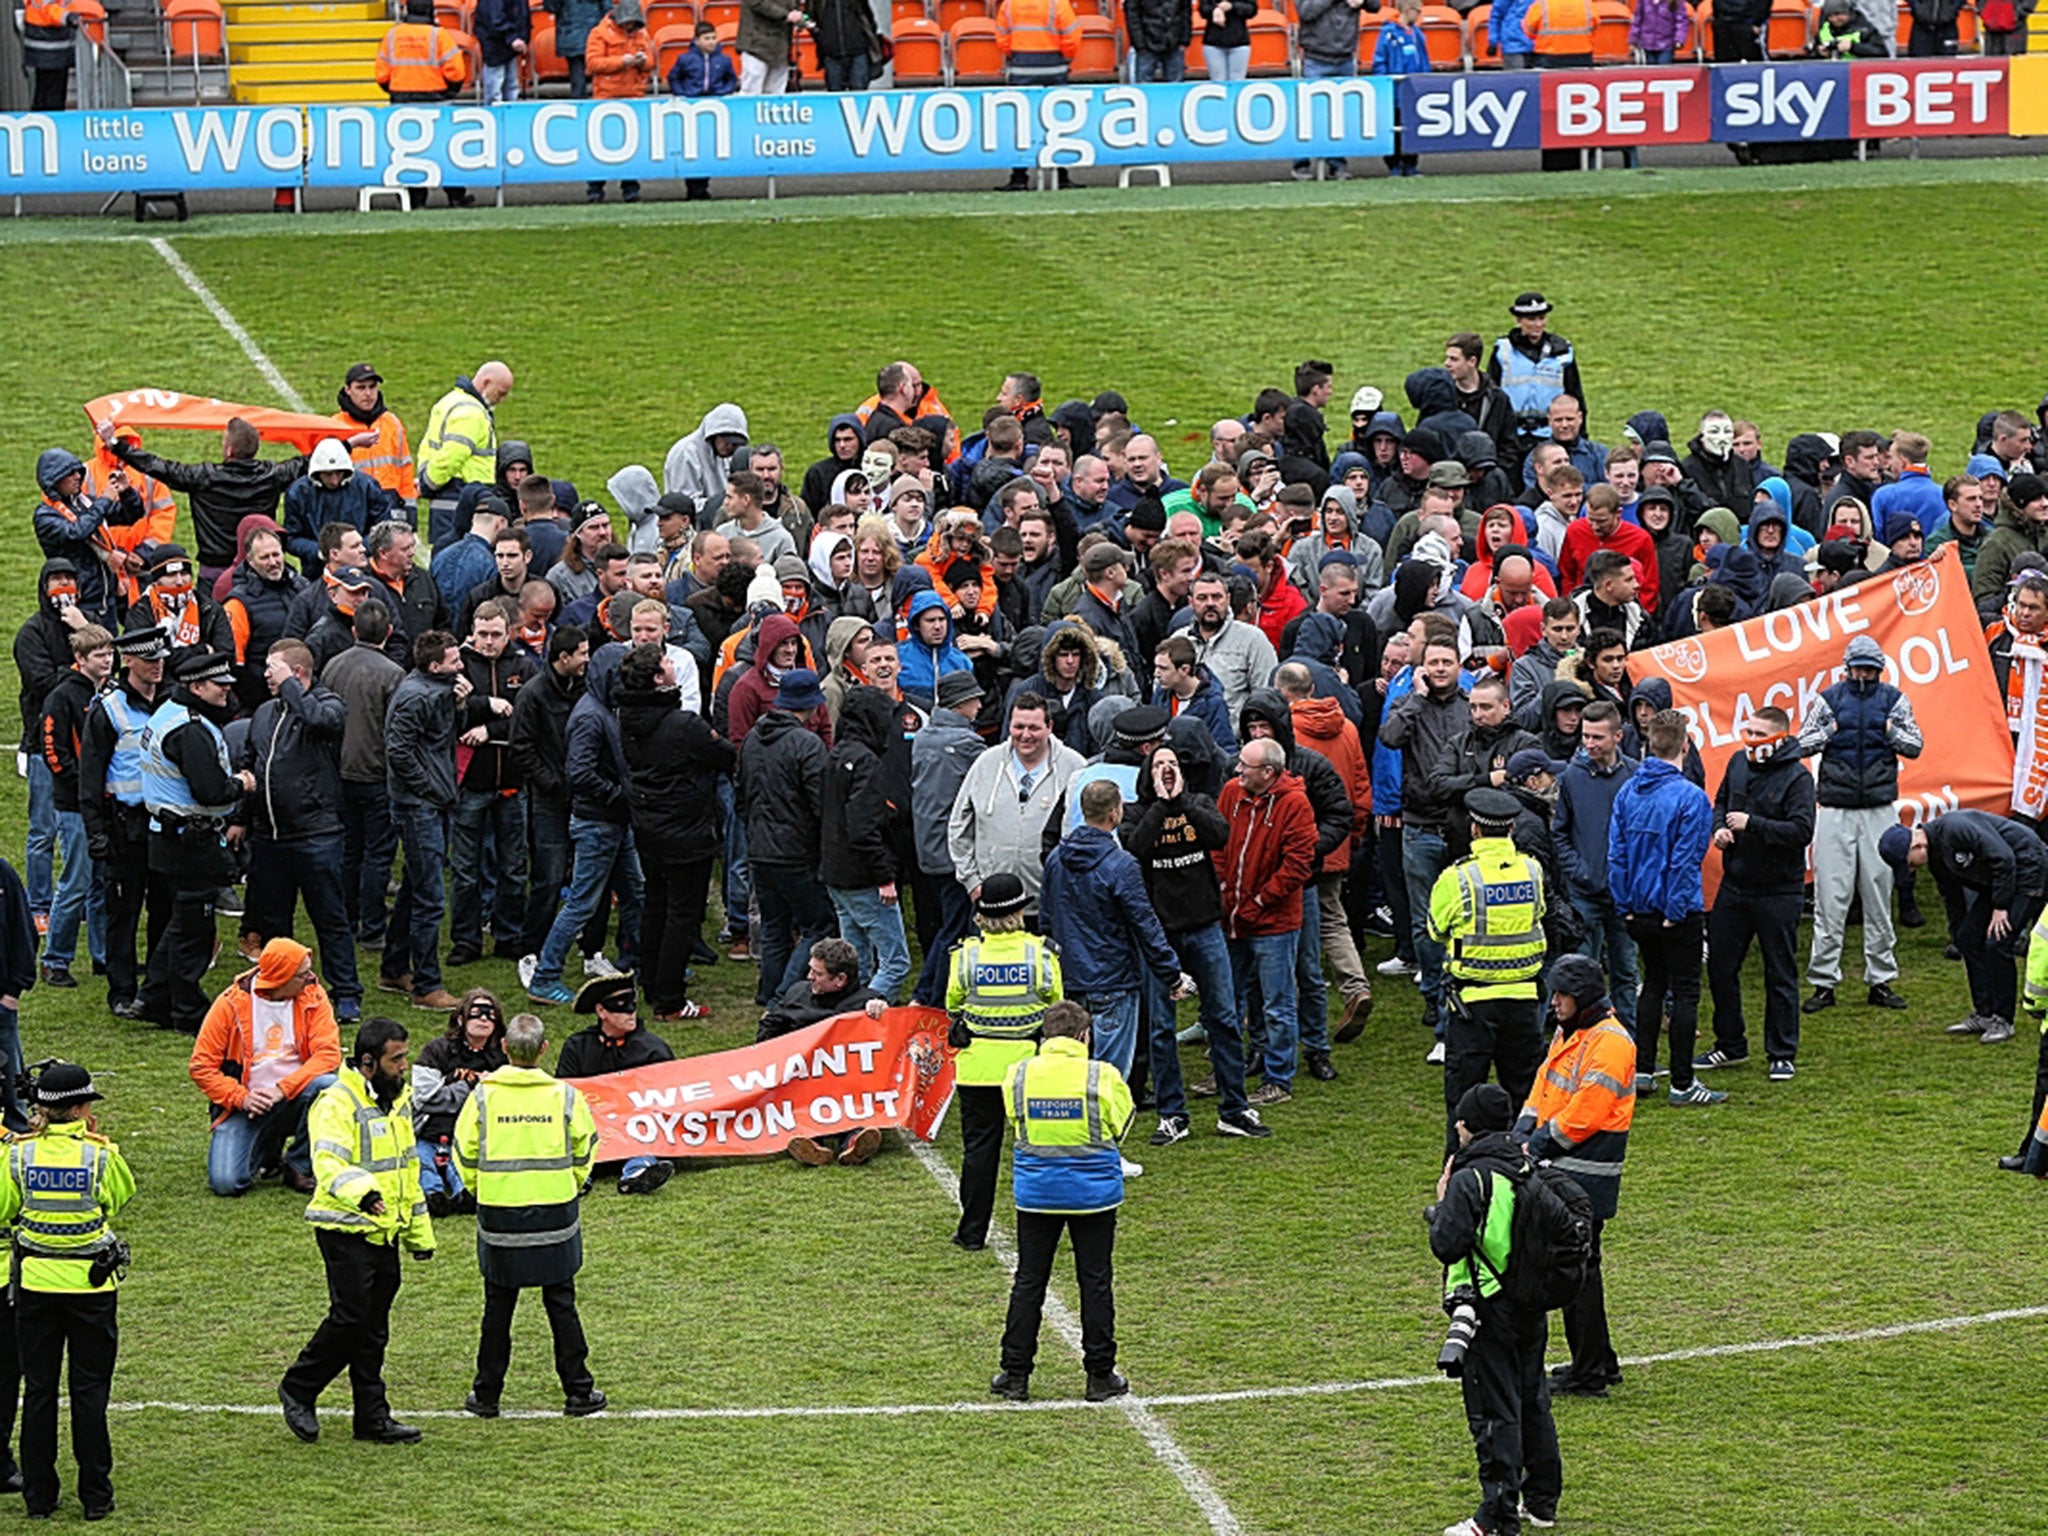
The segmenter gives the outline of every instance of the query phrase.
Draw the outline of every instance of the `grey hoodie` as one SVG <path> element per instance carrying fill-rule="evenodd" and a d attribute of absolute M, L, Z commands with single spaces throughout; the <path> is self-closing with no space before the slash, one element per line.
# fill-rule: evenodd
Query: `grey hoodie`
<path fill-rule="evenodd" d="M 746 415 L 733 403 L 720 403 L 705 414 L 698 429 L 673 444 L 664 461 L 664 493 L 682 492 L 692 496 L 700 508 L 707 508 L 713 501 L 723 499 L 729 478 L 729 460 L 714 451 L 711 439 L 719 435 L 736 436 L 744 442 L 750 436 Z"/>

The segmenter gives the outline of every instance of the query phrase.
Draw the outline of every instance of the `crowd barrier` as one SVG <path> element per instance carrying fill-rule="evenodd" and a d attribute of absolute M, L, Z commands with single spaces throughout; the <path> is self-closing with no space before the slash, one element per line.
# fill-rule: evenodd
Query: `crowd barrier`
<path fill-rule="evenodd" d="M 596 180 L 883 174 L 1286 160 L 1390 153 L 1398 123 L 1403 149 L 1416 153 L 1931 136 L 2048 136 L 2048 56 L 1600 69 L 1579 71 L 1062 87 L 1028 91 L 1001 87 L 702 99 L 531 101 L 505 106 L 281 106 L 0 114 L 0 155 L 13 196 L 105 194 L 140 191 L 465 185 L 471 189 Z"/>

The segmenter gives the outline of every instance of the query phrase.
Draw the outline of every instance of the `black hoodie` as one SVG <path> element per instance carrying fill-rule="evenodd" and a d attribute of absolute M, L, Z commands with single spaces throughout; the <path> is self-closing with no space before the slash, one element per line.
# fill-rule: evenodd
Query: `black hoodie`
<path fill-rule="evenodd" d="M 621 686 L 614 703 L 627 770 L 627 802 L 636 842 L 642 859 L 670 867 L 710 861 L 723 844 L 717 808 L 717 780 L 735 767 L 735 751 L 696 713 L 680 709 L 680 692 L 673 687 L 628 692 Z"/>
<path fill-rule="evenodd" d="M 1286 769 L 1303 781 L 1317 827 L 1315 870 L 1320 875 L 1324 860 L 1349 837 L 1354 814 L 1350 799 L 1336 768 L 1322 753 L 1296 745 L 1290 706 L 1277 689 L 1261 688 L 1252 690 L 1240 710 L 1238 725 L 1240 743 L 1253 740 L 1252 721 L 1265 721 L 1287 753 Z"/>
<path fill-rule="evenodd" d="M 1543 751 L 1555 760 L 1569 762 L 1580 746 L 1580 735 L 1575 732 L 1568 735 L 1559 731 L 1555 722 L 1557 707 L 1563 700 L 1577 700 L 1582 706 L 1588 701 L 1585 692 L 1576 684 L 1567 680 L 1555 680 L 1545 687 L 1541 696 L 1540 721 L 1537 732 Z"/>
<path fill-rule="evenodd" d="M 79 760 L 87 717 L 99 688 L 81 671 L 72 665 L 57 680 L 46 697 L 33 742 L 53 776 L 53 804 L 59 812 L 79 811 Z"/>
<path fill-rule="evenodd" d="M 827 886 L 846 890 L 871 890 L 896 881 L 897 867 L 882 761 L 896 727 L 896 701 L 877 688 L 858 686 L 847 691 L 837 724 L 824 789 L 820 821 L 820 876 Z"/>
<path fill-rule="evenodd" d="M 37 584 L 37 611 L 18 629 L 13 648 L 14 660 L 20 679 L 19 703 L 24 749 L 33 750 L 36 744 L 36 730 L 47 696 L 59 679 L 71 670 L 70 631 L 47 594 L 53 575 L 77 576 L 76 567 L 69 559 L 55 558 L 43 562 Z"/>
<path fill-rule="evenodd" d="M 1187 788 L 1170 800 L 1158 797 L 1148 770 L 1139 774 L 1137 819 L 1126 835 L 1127 848 L 1139 862 L 1149 896 L 1163 928 L 1172 936 L 1222 921 L 1221 889 L 1210 854 L 1225 848 L 1229 839 L 1229 825 L 1209 796 Z"/>
<path fill-rule="evenodd" d="M 1823 468 L 1830 455 L 1826 441 L 1816 434 L 1804 433 L 1793 436 L 1786 446 L 1783 474 L 1792 495 L 1792 520 L 1797 526 L 1819 540 L 1825 531 L 1819 484 Z"/>
<path fill-rule="evenodd" d="M 1745 895 L 1792 895 L 1804 890 L 1807 854 L 1815 830 L 1816 792 L 1813 777 L 1800 757 L 1795 740 L 1761 764 L 1754 763 L 1740 750 L 1729 760 L 1713 804 L 1715 832 L 1724 831 L 1729 811 L 1747 812 L 1749 822 L 1722 853 L 1724 884 Z"/>

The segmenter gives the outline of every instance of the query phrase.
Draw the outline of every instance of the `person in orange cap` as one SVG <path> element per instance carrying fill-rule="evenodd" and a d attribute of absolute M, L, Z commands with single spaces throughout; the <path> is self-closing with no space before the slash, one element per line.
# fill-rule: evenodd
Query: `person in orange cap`
<path fill-rule="evenodd" d="M 313 1192 L 310 1149 L 304 1134 L 307 1111 L 319 1093 L 333 1083 L 342 1063 L 338 1028 L 330 1001 L 317 979 L 309 950 L 294 940 L 276 937 L 264 945 L 254 968 L 240 974 L 213 1003 L 203 1023 L 190 1060 L 189 1073 L 214 1106 L 208 1161 L 208 1184 L 218 1196 L 240 1196 L 268 1169 L 281 1165 L 284 1184 L 301 1194 Z"/>

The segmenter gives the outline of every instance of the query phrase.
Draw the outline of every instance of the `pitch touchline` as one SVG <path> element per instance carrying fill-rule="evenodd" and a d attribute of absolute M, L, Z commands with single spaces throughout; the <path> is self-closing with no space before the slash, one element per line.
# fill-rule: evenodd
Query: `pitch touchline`
<path fill-rule="evenodd" d="M 270 386 L 292 411 L 306 413 L 310 408 L 269 357 L 165 238 L 152 237 L 149 244 L 238 345 Z"/>
<path fill-rule="evenodd" d="M 886 1418 L 954 1414 L 1003 1414 L 1064 1411 L 1101 1412 L 1360 1394 L 1448 1385 L 1447 1378 L 1434 1374 L 1131 1397 L 1098 1404 L 1078 1399 L 1035 1400 L 1024 1404 L 984 1399 L 946 1403 L 610 1409 L 598 1418 L 652 1421 L 733 1420 L 792 1418 Z M 1780 1339 L 1694 1347 L 1623 1358 L 1622 1364 L 1631 1368 L 1701 1359 L 1775 1353 L 1955 1331 L 2009 1321 L 2048 1318 L 2048 1304 Z M 275 1417 L 276 1405 L 209 1404 L 156 1400 L 110 1403 L 110 1412 L 153 1412 Z M 469 1416 L 456 1409 L 402 1410 L 405 1419 L 461 1419 Z M 560 1419 L 558 1411 L 504 1409 L 506 1419 Z"/>

